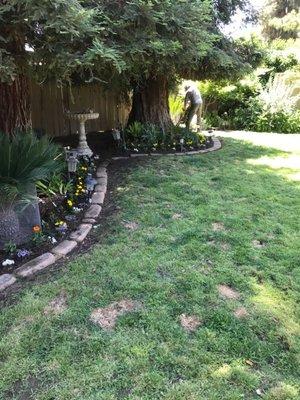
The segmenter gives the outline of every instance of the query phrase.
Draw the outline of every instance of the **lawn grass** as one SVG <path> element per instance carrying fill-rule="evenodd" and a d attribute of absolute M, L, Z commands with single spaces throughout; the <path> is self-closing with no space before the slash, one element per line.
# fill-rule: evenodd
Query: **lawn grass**
<path fill-rule="evenodd" d="M 0 319 L 0 399 L 69 400 L 73 399 L 96 400 L 134 399 L 139 400 L 227 400 L 250 399 L 280 400 L 299 399 L 299 266 L 300 262 L 299 231 L 300 190 L 297 165 L 287 163 L 292 153 L 226 138 L 222 151 L 194 157 L 159 157 L 140 162 L 125 173 L 122 183 L 115 188 L 113 195 L 119 210 L 101 223 L 98 231 L 99 243 L 86 254 L 69 263 L 66 271 L 55 274 L 49 282 L 31 284 L 15 296 L 11 304 L 2 307 Z M 122 299 L 133 299 L 142 305 L 137 311 L 119 317 L 114 331 L 106 331 L 90 321 L 91 311 Z M 45 314 L 44 310 L 51 300 L 63 292 L 68 306 L 59 314 Z M 202 323 L 195 332 L 186 332 L 180 325 L 180 314 L 197 316 Z M 228 285 L 240 294 L 239 299 L 225 299 L 217 292 L 220 284 Z M 234 317 L 234 310 L 244 306 L 249 315 L 240 319 Z M 278 167 L 277 159 L 281 160 L 282 169 Z"/>

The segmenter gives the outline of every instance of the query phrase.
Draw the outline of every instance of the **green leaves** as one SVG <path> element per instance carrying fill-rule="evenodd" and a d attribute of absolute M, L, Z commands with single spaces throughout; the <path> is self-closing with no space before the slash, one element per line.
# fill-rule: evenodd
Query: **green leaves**
<path fill-rule="evenodd" d="M 37 139 L 33 134 L 27 133 L 28 134 L 21 133 L 16 135 L 11 138 L 8 135 L 0 133 L 0 190 L 2 198 L 0 202 L 4 202 L 3 197 L 11 198 L 22 197 L 29 184 L 34 184 L 39 180 L 45 179 L 53 172 L 61 169 L 62 163 L 60 156 L 60 151 L 58 146 L 49 142 L 48 138 Z"/>

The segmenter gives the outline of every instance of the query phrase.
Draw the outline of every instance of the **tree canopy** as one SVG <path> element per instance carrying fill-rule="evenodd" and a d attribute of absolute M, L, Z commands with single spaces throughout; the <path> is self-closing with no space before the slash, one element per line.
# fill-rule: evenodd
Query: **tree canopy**
<path fill-rule="evenodd" d="M 159 0 L 133 0 L 129 1 L 119 0 L 109 0 L 99 1 L 95 0 L 91 2 L 98 11 L 100 16 L 105 15 L 109 24 L 106 40 L 107 47 L 116 48 L 125 64 L 123 71 L 123 79 L 129 83 L 142 81 L 146 78 L 158 76 L 167 74 L 169 78 L 177 75 L 195 77 L 203 77 L 203 75 L 232 74 L 241 70 L 244 64 L 229 39 L 225 38 L 221 31 L 221 25 L 227 23 L 238 8 L 249 10 L 249 2 L 245 0 Z"/>
<path fill-rule="evenodd" d="M 0 81 L 5 82 L 12 82 L 18 74 L 34 75 L 41 81 L 50 77 L 54 77 L 62 82 L 66 82 L 74 72 L 93 75 L 97 69 L 99 76 L 105 68 L 113 69 L 120 68 L 120 61 L 114 48 L 106 47 L 103 39 L 105 28 L 105 19 L 102 15 L 102 22 L 98 11 L 94 10 L 87 2 L 83 3 L 79 0 L 0 0 Z"/>
<path fill-rule="evenodd" d="M 26 80 L 28 76 L 33 76 L 41 82 L 53 77 L 60 83 L 100 80 L 109 84 L 113 82 L 124 91 L 147 88 L 143 102 L 140 98 L 133 101 L 134 107 L 144 108 L 144 119 L 163 125 L 162 120 L 170 122 L 167 101 L 169 84 L 179 77 L 193 78 L 230 77 L 241 74 L 248 65 L 238 53 L 238 49 L 222 32 L 222 26 L 228 23 L 237 9 L 249 10 L 249 0 L 67 0 L 0 0 L 0 93 L 2 84 L 2 96 L 0 95 L 0 128 L 10 132 L 16 127 L 28 126 L 30 122 L 24 117 L 29 114 L 29 107 L 25 104 Z M 159 110 L 163 110 L 164 118 Z M 150 105 L 147 98 L 151 98 Z"/>

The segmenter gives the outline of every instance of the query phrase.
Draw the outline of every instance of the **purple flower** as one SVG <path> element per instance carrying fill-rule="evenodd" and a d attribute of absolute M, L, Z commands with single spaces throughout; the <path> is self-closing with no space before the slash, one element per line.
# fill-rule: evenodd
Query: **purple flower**
<path fill-rule="evenodd" d="M 30 251 L 26 249 L 19 249 L 17 252 L 17 256 L 18 258 L 22 258 L 26 257 L 30 255 Z"/>
<path fill-rule="evenodd" d="M 65 233 L 68 228 L 67 224 L 65 223 L 62 224 L 57 227 L 56 228 L 57 231 L 63 234 Z"/>

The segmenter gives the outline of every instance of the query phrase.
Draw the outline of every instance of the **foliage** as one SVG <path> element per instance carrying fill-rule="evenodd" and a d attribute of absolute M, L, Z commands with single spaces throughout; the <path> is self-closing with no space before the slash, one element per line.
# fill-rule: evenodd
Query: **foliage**
<path fill-rule="evenodd" d="M 210 73 L 216 75 L 217 73 L 228 74 L 234 70 L 244 70 L 242 59 L 238 56 L 232 43 L 224 37 L 219 28 L 220 23 L 228 23 L 237 9 L 247 9 L 248 0 L 226 0 L 212 2 L 199 0 L 167 0 L 151 2 L 144 0 L 133 0 L 129 2 L 117 0 L 107 0 L 102 2 L 94 1 L 89 2 L 100 12 L 100 16 L 104 15 L 109 22 L 107 32 L 107 44 L 117 49 L 125 66 L 122 75 L 122 81 L 127 83 L 130 88 L 133 83 L 143 83 L 145 79 L 167 75 L 170 82 L 178 76 L 206 75 Z"/>
<path fill-rule="evenodd" d="M 34 184 L 38 181 L 46 178 L 52 173 L 61 168 L 60 154 L 60 150 L 58 146 L 50 142 L 46 136 L 38 140 L 32 133 L 23 134 L 19 133 L 11 138 L 7 135 L 0 133 L 0 207 L 6 207 L 12 204 L 16 201 L 20 202 L 24 200 L 28 197 L 28 189 L 29 185 Z"/>
<path fill-rule="evenodd" d="M 257 79 L 252 79 L 243 80 L 234 85 L 225 81 L 221 82 L 205 81 L 199 83 L 199 87 L 203 95 L 204 101 L 204 108 L 205 124 L 207 128 L 214 127 L 219 127 L 223 129 L 243 129 L 264 132 L 300 133 L 299 112 L 295 111 L 299 101 L 298 84 L 296 80 L 288 79 L 287 74 L 276 74 L 273 79 L 272 76 L 264 88 Z"/>
<path fill-rule="evenodd" d="M 300 26 L 300 15 L 299 6 L 295 0 L 268 0 L 266 5 L 264 8 L 261 19 L 263 26 L 263 33 L 268 39 L 273 40 L 277 38 L 286 39 L 292 38 L 295 39 L 298 37 Z"/>
<path fill-rule="evenodd" d="M 282 110 L 273 112 L 265 107 L 258 99 L 250 99 L 244 107 L 236 109 L 229 122 L 231 128 L 236 129 L 250 130 L 260 132 L 268 132 L 291 133 L 299 133 L 300 127 L 300 111 L 294 111 Z"/>
<path fill-rule="evenodd" d="M 103 72 L 109 65 L 110 72 L 120 68 L 121 63 L 118 59 L 114 48 L 105 46 L 103 39 L 105 35 L 105 17 L 91 7 L 89 1 L 71 0 L 67 1 L 61 0 L 46 1 L 40 2 L 33 0 L 13 0 L 9 2 L 5 1 L 0 3 L 0 79 L 4 82 L 11 82 L 19 74 L 31 74 L 41 81 L 51 77 L 63 83 L 71 79 L 72 73 L 81 74 L 87 79 L 92 79 L 96 70 Z"/>
<path fill-rule="evenodd" d="M 152 124 L 142 124 L 138 122 L 135 122 L 128 127 L 125 133 L 127 148 L 131 150 L 146 152 L 150 152 L 162 150 L 180 150 L 180 140 L 184 138 L 184 143 L 190 148 L 197 148 L 202 145 L 205 145 L 206 141 L 205 137 L 201 134 L 195 133 L 184 128 L 173 126 L 169 132 L 164 132 L 156 126 Z"/>
<path fill-rule="evenodd" d="M 271 132 L 294 133 L 300 133 L 300 111 L 291 112 L 287 111 L 272 112 L 268 111 L 263 111 L 259 116 L 254 126 L 254 130 L 261 132 Z"/>
<path fill-rule="evenodd" d="M 41 196 L 50 197 L 59 195 L 64 196 L 69 192 L 72 190 L 72 181 L 70 180 L 66 180 L 62 173 L 54 172 L 50 177 L 45 180 L 36 182 L 36 186 L 38 191 L 39 196 Z"/>
<path fill-rule="evenodd" d="M 173 94 L 169 96 L 169 103 L 170 113 L 172 120 L 175 125 L 178 124 L 182 115 L 183 111 L 184 104 L 184 100 L 182 96 Z"/>
<path fill-rule="evenodd" d="M 188 64 L 190 69 L 197 70 L 203 58 L 219 39 L 220 32 L 213 28 L 218 21 L 227 22 L 238 7 L 245 8 L 246 0 L 228 0 L 220 4 L 197 0 L 182 1 L 168 0 L 157 2 L 134 0 L 128 2 L 117 0 L 102 1 L 94 0 L 75 0 L 67 1 L 57 0 L 41 3 L 31 0 L 14 0 L 0 4 L 0 56 L 1 81 L 12 81 L 17 74 L 30 73 L 42 80 L 53 77 L 63 82 L 70 79 L 74 74 L 86 80 L 101 79 L 105 78 L 109 80 L 118 73 L 123 72 L 123 79 L 128 83 L 133 79 L 140 81 L 142 76 L 149 76 L 150 71 L 156 71 L 156 75 L 163 74 L 168 71 L 172 77 L 179 71 L 185 70 Z M 221 49 L 225 56 L 225 46 Z"/>
<path fill-rule="evenodd" d="M 10 256 L 14 254 L 15 253 L 17 249 L 17 245 L 12 241 L 8 241 L 10 242 L 5 243 L 3 247 L 3 251 L 8 255 Z"/>
<path fill-rule="evenodd" d="M 296 84 L 288 83 L 285 78 L 284 74 L 276 74 L 273 78 L 271 77 L 268 82 L 266 86 L 260 92 L 258 98 L 262 103 L 265 109 L 273 113 L 280 111 L 285 111 L 290 112 L 294 110 L 298 101 L 300 98 L 300 93 L 296 95 L 293 95 L 296 88 Z"/>
<path fill-rule="evenodd" d="M 279 52 L 273 50 L 268 55 L 265 60 L 265 67 L 268 69 L 264 73 L 260 74 L 260 79 L 261 83 L 265 85 L 268 81 L 278 73 L 282 73 L 286 71 L 291 70 L 299 64 L 298 60 L 295 54 L 285 54 L 285 52 Z"/>
<path fill-rule="evenodd" d="M 231 114 L 235 108 L 243 107 L 249 98 L 258 95 L 260 86 L 258 81 L 248 79 L 244 81 L 240 81 L 233 84 L 225 80 L 221 81 L 214 81 L 208 80 L 199 82 L 199 88 L 204 100 L 204 113 L 212 109 L 217 109 L 219 115 L 227 114 Z"/>
<path fill-rule="evenodd" d="M 268 54 L 267 47 L 265 43 L 259 36 L 255 35 L 251 35 L 250 37 L 242 37 L 235 40 L 234 44 L 236 48 L 237 53 L 242 57 L 242 59 L 254 68 L 256 68 L 262 64 L 265 60 Z"/>

